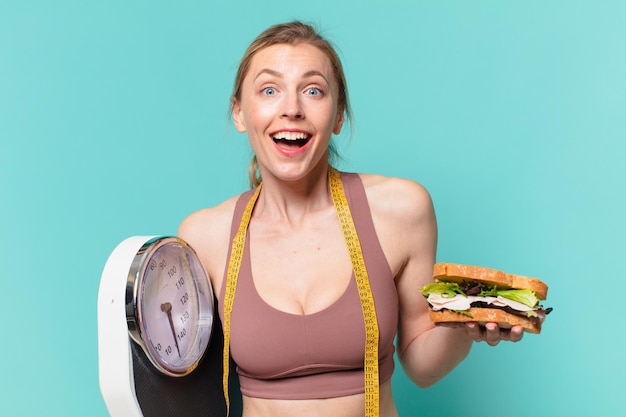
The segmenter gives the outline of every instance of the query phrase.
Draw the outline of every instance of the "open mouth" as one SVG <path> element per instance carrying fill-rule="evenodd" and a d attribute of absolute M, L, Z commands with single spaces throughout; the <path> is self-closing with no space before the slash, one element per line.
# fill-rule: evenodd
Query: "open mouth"
<path fill-rule="evenodd" d="M 312 136 L 308 134 L 303 132 L 278 132 L 272 136 L 273 141 L 278 145 L 282 147 L 294 147 L 298 148 L 302 147 L 307 144 L 311 137 Z"/>

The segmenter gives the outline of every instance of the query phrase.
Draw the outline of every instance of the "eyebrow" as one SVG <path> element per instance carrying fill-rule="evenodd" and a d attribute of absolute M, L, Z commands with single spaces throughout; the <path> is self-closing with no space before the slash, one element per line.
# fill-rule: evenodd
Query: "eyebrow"
<path fill-rule="evenodd" d="M 259 77 L 264 74 L 267 74 L 275 77 L 282 78 L 283 74 L 275 70 L 270 69 L 268 68 L 264 68 L 256 75 L 255 80 Z M 326 82 L 330 84 L 329 81 L 324 74 L 317 70 L 311 70 L 306 72 L 301 76 L 304 78 L 312 77 L 313 76 L 319 76 L 323 78 Z"/>

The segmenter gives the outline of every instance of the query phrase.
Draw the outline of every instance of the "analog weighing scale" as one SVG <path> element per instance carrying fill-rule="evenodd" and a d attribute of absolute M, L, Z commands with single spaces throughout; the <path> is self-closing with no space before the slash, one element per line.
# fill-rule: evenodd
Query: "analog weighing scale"
<path fill-rule="evenodd" d="M 223 367 L 222 363 L 223 336 L 213 292 L 206 273 L 194 250 L 183 240 L 177 237 L 135 236 L 122 241 L 109 256 L 102 274 L 98 296 L 98 332 L 99 382 L 102 395 L 111 417 L 197 417 L 226 417 L 226 408 L 222 385 Z M 230 416 L 241 415 L 241 403 L 238 383 L 234 377 L 229 383 L 236 395 L 231 395 Z"/>

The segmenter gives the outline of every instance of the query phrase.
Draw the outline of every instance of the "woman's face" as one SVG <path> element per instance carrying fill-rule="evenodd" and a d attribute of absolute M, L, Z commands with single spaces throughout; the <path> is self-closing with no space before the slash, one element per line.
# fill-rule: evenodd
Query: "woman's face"
<path fill-rule="evenodd" d="M 330 60 L 322 51 L 312 45 L 303 43 L 295 45 L 279 44 L 266 47 L 255 54 L 242 84 L 241 99 L 233 104 L 233 120 L 239 132 L 246 132 L 264 178 L 270 175 L 293 181 L 301 179 L 316 167 L 327 163 L 328 147 L 332 133 L 339 134 L 343 121 L 343 110 L 337 107 L 337 86 Z"/>

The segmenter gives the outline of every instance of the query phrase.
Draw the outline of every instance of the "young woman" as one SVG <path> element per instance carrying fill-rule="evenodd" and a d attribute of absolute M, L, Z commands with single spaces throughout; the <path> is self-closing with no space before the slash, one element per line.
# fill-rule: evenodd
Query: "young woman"
<path fill-rule="evenodd" d="M 502 340 L 520 341 L 524 332 L 518 326 L 505 332 L 492 323 L 482 328 L 472 323 L 456 328 L 434 326 L 428 315 L 428 307 L 419 289 L 432 280 L 437 234 L 435 216 L 429 193 L 415 181 L 366 174 L 339 173 L 331 166 L 333 134 L 338 134 L 351 112 L 342 65 L 331 45 L 310 26 L 294 22 L 270 27 L 250 45 L 241 62 L 232 97 L 232 117 L 237 130 L 246 133 L 255 156 L 251 168 L 252 190 L 215 206 L 191 214 L 180 226 L 179 235 L 196 249 L 206 269 L 219 300 L 220 315 L 230 334 L 229 349 L 237 365 L 243 399 L 244 417 L 317 416 L 364 416 L 364 411 L 386 417 L 397 416 L 390 383 L 395 349 L 407 375 L 421 388 L 437 382 L 466 357 L 473 341 L 483 340 L 493 346 Z M 373 367 L 364 365 L 368 355 L 375 358 Z M 373 334 L 379 343 L 365 342 Z"/>

